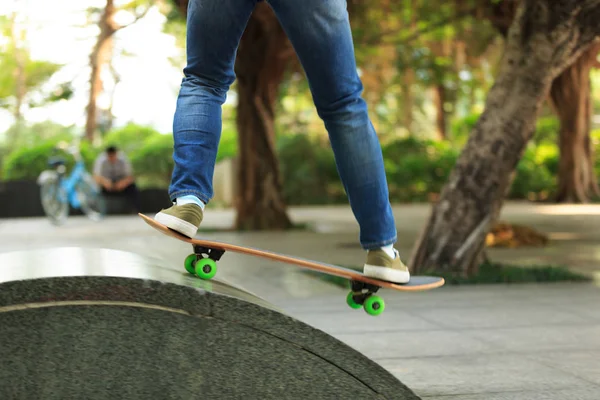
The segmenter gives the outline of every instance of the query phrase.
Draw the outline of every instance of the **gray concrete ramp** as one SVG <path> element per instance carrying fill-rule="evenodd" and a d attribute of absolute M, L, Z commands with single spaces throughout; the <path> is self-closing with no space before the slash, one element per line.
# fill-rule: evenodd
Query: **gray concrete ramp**
<path fill-rule="evenodd" d="M 192 277 L 179 268 L 180 259 L 167 266 L 163 261 L 126 252 L 105 249 L 57 248 L 51 250 L 21 251 L 0 254 L 0 399 L 192 399 L 419 399 L 414 393 L 380 366 L 333 337 L 285 314 L 267 302 L 243 290 L 216 280 L 207 282 Z"/>

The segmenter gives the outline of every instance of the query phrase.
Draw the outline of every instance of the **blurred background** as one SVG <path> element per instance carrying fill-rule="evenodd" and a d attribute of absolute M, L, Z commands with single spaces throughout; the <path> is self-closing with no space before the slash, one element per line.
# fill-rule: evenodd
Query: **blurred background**
<path fill-rule="evenodd" d="M 123 326 L 96 318 L 87 325 L 76 311 L 71 319 L 44 320 L 53 313 L 32 309 L 27 300 L 41 295 L 48 304 L 62 299 L 59 284 L 30 278 L 64 276 L 132 276 L 144 278 L 144 290 L 98 285 L 101 299 L 149 302 L 146 279 L 173 280 L 201 295 L 188 305 L 212 301 L 228 283 L 239 286 L 359 350 L 427 399 L 598 399 L 600 344 L 600 58 L 600 0 L 577 1 L 461 0 L 347 0 L 359 71 L 371 117 L 381 143 L 398 235 L 397 248 L 412 274 L 444 276 L 445 287 L 423 292 L 383 291 L 387 310 L 378 318 L 347 308 L 348 281 L 257 258 L 228 253 L 219 262 L 218 278 L 208 283 L 185 273 L 183 263 L 191 247 L 150 229 L 135 213 L 153 214 L 171 203 L 167 193 L 173 167 L 172 121 L 184 65 L 187 0 L 0 0 L 0 287 L 0 316 L 7 362 L 0 374 L 7 389 L 47 386 L 48 394 L 91 381 L 112 389 L 112 378 L 85 372 L 96 352 L 116 362 L 115 374 L 130 364 L 152 380 L 184 389 L 200 383 L 197 366 L 189 376 L 182 372 L 183 362 L 139 362 L 149 355 L 172 352 L 189 361 L 189 346 L 176 346 L 178 328 L 135 313 Z M 214 179 L 215 198 L 207 207 L 198 236 L 362 270 L 365 254 L 358 241 L 359 231 L 340 181 L 326 131 L 314 107 L 308 83 L 294 51 L 268 4 L 259 1 L 239 45 L 235 68 L 237 76 L 223 108 L 223 127 Z M 94 165 L 114 145 L 131 165 L 135 186 L 123 183 L 119 192 L 102 193 L 93 178 Z M 216 323 L 220 314 L 262 325 L 266 312 L 247 314 L 248 306 L 210 306 L 210 322 Z M 68 366 L 61 356 L 79 351 L 85 364 L 75 363 L 77 378 L 55 384 L 56 365 Z M 263 354 L 216 340 L 201 350 L 205 354 Z M 122 338 L 166 351 L 135 351 L 136 346 L 103 347 L 111 327 Z M 362 367 L 336 350 L 336 357 L 352 364 L 352 382 L 371 385 L 378 381 L 361 375 Z M 76 288 L 87 301 L 99 293 L 79 280 L 81 287 L 63 286 L 68 300 Z M 330 353 L 331 345 L 311 332 L 310 343 Z M 178 370 L 166 374 L 152 365 L 176 365 Z M 138 340 L 136 326 L 158 342 Z M 145 380 L 117 379 L 126 385 L 135 381 L 149 391 Z M 224 375 L 223 386 L 245 374 Z M 247 396 L 258 387 L 250 380 L 243 393 Z M 25 306 L 16 313 L 12 301 L 23 301 Z M 24 372 L 31 381 L 9 378 Z M 248 331 L 236 326 L 234 339 Z M 296 324 L 289 335 L 301 337 Z M 188 393 L 205 393 L 195 385 Z M 219 368 L 231 369 L 217 357 Z M 203 296 L 204 287 L 216 296 Z"/>
<path fill-rule="evenodd" d="M 152 213 L 170 202 L 166 193 L 173 166 L 171 124 L 185 60 L 186 0 L 63 0 L 59 3 L 40 0 L 3 0 L 0 8 L 0 214 L 1 218 L 44 217 L 38 179 L 53 157 L 62 157 L 68 172 L 77 160 L 63 145 L 75 143 L 87 171 L 91 173 L 95 161 L 108 145 L 116 145 L 131 161 L 143 212 Z M 518 1 L 470 1 L 374 0 L 369 2 L 349 1 L 348 6 L 355 41 L 357 61 L 373 123 L 381 141 L 390 188 L 390 198 L 394 205 L 410 203 L 434 207 L 477 125 L 499 71 Z M 223 129 L 215 174 L 215 197 L 210 207 L 233 210 L 232 228 L 238 230 L 267 230 L 292 228 L 288 207 L 309 206 L 348 206 L 325 130 L 314 108 L 307 82 L 295 54 L 270 9 L 261 2 L 247 27 L 255 33 L 242 39 L 235 70 L 249 85 L 233 84 L 223 111 Z M 422 261 L 440 235 L 432 233 L 418 244 L 420 258 L 414 266 L 424 269 L 444 260 L 444 270 L 458 270 L 469 275 L 484 257 L 482 246 L 546 245 L 548 238 L 531 227 L 500 223 L 497 214 L 504 200 L 526 204 L 597 203 L 600 168 L 600 96 L 599 46 L 594 43 L 553 76 L 548 92 L 539 98 L 539 113 L 529 117 L 534 131 L 524 133 L 516 164 L 496 172 L 476 157 L 469 160 L 488 182 L 501 182 L 491 196 L 462 203 L 466 209 L 460 219 L 475 221 L 466 227 L 439 226 L 459 239 L 429 262 Z M 456 255 L 471 234 L 478 236 L 473 253 L 456 261 Z M 251 188 L 235 173 L 240 162 L 260 184 Z M 237 144 L 245 137 L 267 137 L 277 145 L 271 150 L 266 141 L 254 140 L 254 147 L 240 148 Z M 131 213 L 126 203 L 112 200 L 107 207 L 107 214 Z M 244 49 L 260 42 L 265 48 L 262 60 Z M 473 214 L 479 206 L 489 216 L 483 229 L 476 228 L 483 219 Z M 247 99 L 257 99 L 268 112 L 260 114 L 258 105 Z M 491 154 L 492 147 L 480 146 L 480 150 Z M 435 227 L 430 224 L 422 228 L 431 233 Z"/>

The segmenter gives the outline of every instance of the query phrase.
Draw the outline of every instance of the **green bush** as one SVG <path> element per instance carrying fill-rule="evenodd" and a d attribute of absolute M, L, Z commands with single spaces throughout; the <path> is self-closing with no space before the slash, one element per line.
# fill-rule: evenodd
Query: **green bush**
<path fill-rule="evenodd" d="M 560 123 L 557 118 L 553 116 L 547 117 L 540 117 L 536 122 L 536 130 L 533 139 L 535 143 L 540 144 L 544 143 L 549 144 L 555 145 L 558 139 L 560 127 Z"/>
<path fill-rule="evenodd" d="M 136 178 L 139 182 L 140 186 L 145 187 L 149 186 L 156 187 L 168 187 L 174 165 L 173 156 L 173 135 L 169 134 L 158 134 L 146 140 L 138 150 L 132 152 L 130 157 Z"/>
<path fill-rule="evenodd" d="M 129 155 L 138 150 L 143 146 L 145 142 L 159 135 L 161 133 L 150 127 L 130 123 L 122 127 L 111 130 L 103 137 L 103 147 L 105 148 L 112 145 L 116 146 L 126 154 Z"/>
<path fill-rule="evenodd" d="M 36 179 L 42 171 L 48 168 L 48 160 L 52 157 L 60 157 L 65 159 L 67 168 L 72 168 L 74 164 L 74 157 L 71 155 L 61 150 L 55 150 L 55 146 L 59 142 L 58 138 L 46 141 L 36 146 L 26 148 L 22 148 L 12 152 L 5 158 L 3 169 L 3 178 L 7 180 L 25 180 Z M 80 149 L 82 157 L 88 170 L 91 171 L 95 159 L 98 153 L 98 151 L 90 146 L 87 142 L 82 142 Z"/>
<path fill-rule="evenodd" d="M 391 202 L 429 201 L 432 194 L 439 194 L 446 183 L 462 149 L 447 142 L 407 138 L 393 141 L 383 146 L 384 163 L 390 191 Z M 279 141 L 279 157 L 282 171 L 284 195 L 289 204 L 316 204 L 343 203 L 347 201 L 336 170 L 333 155 L 329 147 L 309 138 L 305 135 L 291 135 L 281 137 Z M 548 143 L 536 144 L 532 142 L 528 147 L 517 167 L 509 197 L 515 199 L 545 200 L 556 190 L 556 175 L 558 167 L 558 146 Z"/>
<path fill-rule="evenodd" d="M 347 198 L 337 172 L 334 156 L 327 138 L 312 137 L 304 134 L 285 134 L 277 137 L 277 149 L 283 183 L 283 194 L 288 204 L 347 204 Z M 392 202 L 426 201 L 441 191 L 460 153 L 462 146 L 456 143 L 406 138 L 384 143 L 382 149 Z M 168 187 L 173 169 L 173 134 L 160 134 L 151 129 L 131 124 L 108 134 L 103 148 L 94 148 L 86 141 L 81 141 L 81 151 L 87 167 L 91 171 L 96 156 L 103 150 L 107 143 L 116 144 L 128 153 L 141 186 Z M 509 197 L 515 199 L 545 200 L 556 190 L 556 175 L 558 171 L 559 151 L 553 137 L 556 133 L 556 119 L 548 118 L 538 123 L 538 138 L 530 143 L 517 167 Z M 8 180 L 35 179 L 44 170 L 56 144 L 65 135 L 59 134 L 49 140 L 39 141 L 37 145 L 8 152 L 3 156 L 2 177 Z M 217 155 L 217 161 L 236 156 L 238 151 L 237 132 L 231 128 L 224 128 Z M 596 173 L 600 178 L 600 130 L 595 130 L 591 136 L 596 155 Z M 56 153 L 65 158 L 69 169 L 73 164 L 73 156 L 61 152 Z"/>
<path fill-rule="evenodd" d="M 412 138 L 395 140 L 383 147 L 384 162 L 390 190 L 390 200 L 395 201 L 426 201 L 431 193 L 439 193 L 446 182 L 450 172 L 456 162 L 459 152 L 447 142 L 439 142 L 428 140 L 419 140 Z"/>
<path fill-rule="evenodd" d="M 328 143 L 320 143 L 315 139 L 310 139 L 306 134 L 282 135 L 278 141 L 278 157 L 280 161 L 281 174 L 283 183 L 283 193 L 285 201 L 289 204 L 327 204 L 339 202 L 346 195 L 340 183 L 332 151 Z"/>
<path fill-rule="evenodd" d="M 592 145 L 594 149 L 595 153 L 595 169 L 596 175 L 598 179 L 599 185 L 600 183 L 600 129 L 597 129 L 592 131 L 591 136 Z"/>
<path fill-rule="evenodd" d="M 560 123 L 555 116 L 545 116 L 537 119 L 536 124 L 536 129 L 534 134 L 533 141 L 538 144 L 545 143 L 556 144 L 560 128 Z M 472 132 L 482 113 L 473 113 L 454 121 L 451 126 L 451 141 L 460 145 L 464 144 Z"/>
<path fill-rule="evenodd" d="M 451 130 L 450 128 L 451 135 L 450 140 L 456 143 L 464 144 L 467 140 L 480 117 L 481 113 L 472 113 L 463 118 L 455 120 L 451 125 Z"/>
<path fill-rule="evenodd" d="M 532 146 L 528 147 L 516 168 L 516 174 L 513 181 L 509 195 L 510 198 L 535 200 L 542 199 L 546 199 L 556 189 L 556 181 L 555 177 L 546 164 L 547 163 L 554 168 L 555 160 L 551 155 L 546 157 L 543 153 L 547 148 L 543 146 Z"/>
<path fill-rule="evenodd" d="M 134 170 L 134 172 L 142 187 L 146 187 L 150 186 L 164 188 L 168 187 L 174 166 L 173 153 L 174 142 L 172 133 L 166 134 L 155 133 L 146 136 L 145 140 L 136 146 L 139 147 L 130 153 L 130 157 Z M 234 157 L 237 152 L 237 136 L 235 131 L 225 130 L 222 133 L 216 160 L 218 162 L 224 159 Z"/>
<path fill-rule="evenodd" d="M 224 159 L 232 158 L 237 155 L 238 147 L 238 141 L 237 132 L 235 129 L 228 127 L 224 124 L 223 132 L 222 130 L 216 161 L 218 162 Z"/>

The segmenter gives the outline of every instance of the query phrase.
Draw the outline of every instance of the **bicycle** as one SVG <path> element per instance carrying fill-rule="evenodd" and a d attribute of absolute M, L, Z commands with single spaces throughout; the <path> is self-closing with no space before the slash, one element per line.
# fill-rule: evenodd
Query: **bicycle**
<path fill-rule="evenodd" d="M 94 221 L 101 221 L 106 213 L 105 201 L 98 185 L 87 171 L 79 150 L 78 144 L 68 147 L 66 143 L 62 142 L 55 147 L 54 151 L 63 150 L 75 157 L 75 164 L 70 174 L 66 175 L 66 159 L 59 157 L 50 157 L 48 161 L 49 169 L 43 171 L 39 176 L 37 181 L 40 186 L 40 195 L 42 206 L 47 217 L 55 225 L 62 225 L 69 216 L 70 208 L 82 210 L 87 217 Z"/>

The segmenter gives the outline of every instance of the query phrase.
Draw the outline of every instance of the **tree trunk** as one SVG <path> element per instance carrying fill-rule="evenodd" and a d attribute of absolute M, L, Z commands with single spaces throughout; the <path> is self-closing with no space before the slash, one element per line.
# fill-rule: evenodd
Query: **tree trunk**
<path fill-rule="evenodd" d="M 590 70 L 596 64 L 600 45 L 595 43 L 586 52 L 554 80 L 550 93 L 555 112 L 560 120 L 560 156 L 558 176 L 558 185 L 557 202 L 589 203 L 591 197 L 600 195 L 600 189 L 596 180 L 594 169 L 594 157 L 590 137 L 590 128 L 592 108 L 591 93 Z"/>
<path fill-rule="evenodd" d="M 558 190 L 555 201 L 562 202 L 588 202 L 592 196 L 599 196 L 600 192 L 594 171 L 594 153 L 590 142 L 591 100 L 590 69 L 597 63 L 596 59 L 600 45 L 595 44 L 586 51 L 553 82 L 550 92 L 550 100 L 560 121 L 559 145 L 560 151 L 558 178 Z M 486 6 L 487 17 L 503 36 L 507 35 L 508 28 L 513 19 L 519 0 L 507 0 L 493 5 L 489 2 Z"/>
<path fill-rule="evenodd" d="M 90 64 L 91 70 L 90 81 L 90 88 L 88 100 L 85 133 L 86 137 L 90 142 L 94 142 L 97 124 L 97 99 L 102 89 L 102 82 L 101 77 L 102 69 L 107 60 L 111 50 L 112 44 L 112 38 L 118 28 L 114 20 L 115 11 L 114 0 L 106 0 L 106 5 L 99 22 L 100 32 L 95 46 L 90 56 Z"/>
<path fill-rule="evenodd" d="M 404 125 L 410 136 L 412 136 L 414 133 L 412 129 L 413 121 L 413 107 L 414 107 L 412 86 L 414 82 L 414 72 L 409 66 L 404 72 L 401 89 L 402 89 L 402 96 L 403 100 L 402 107 L 403 116 L 402 120 Z"/>
<path fill-rule="evenodd" d="M 14 71 L 15 87 L 16 88 L 15 95 L 15 105 L 13 115 L 16 124 L 21 124 L 23 117 L 22 109 L 26 93 L 26 82 L 25 59 L 24 51 L 21 46 L 22 46 L 21 35 L 19 35 L 14 38 L 15 44 L 15 55 L 16 67 Z M 20 34 L 16 29 L 15 34 Z"/>
<path fill-rule="evenodd" d="M 15 103 L 13 111 L 14 125 L 12 132 L 8 139 L 9 146 L 13 146 L 19 139 L 24 124 L 23 117 L 23 105 L 26 94 L 26 70 L 25 65 L 27 56 L 23 48 L 25 41 L 25 31 L 22 26 L 16 23 L 16 13 L 13 13 L 9 19 L 11 35 L 9 39 L 10 44 L 13 48 L 16 66 L 13 72 L 13 76 L 15 83 Z"/>
<path fill-rule="evenodd" d="M 549 91 L 552 80 L 586 49 L 598 35 L 600 28 L 596 22 L 600 16 L 600 0 L 581 3 L 575 0 L 557 2 L 549 0 L 524 0 L 519 3 L 518 10 L 510 29 L 499 75 L 488 95 L 485 108 L 457 162 L 424 230 L 422 236 L 417 243 L 410 264 L 414 274 L 429 272 L 450 272 L 468 276 L 475 273 L 481 259 L 487 233 L 496 220 L 511 182 L 511 176 L 524 150 L 534 131 L 536 117 Z"/>
<path fill-rule="evenodd" d="M 433 87 L 434 100 L 436 111 L 436 132 L 438 140 L 447 140 L 446 121 L 446 114 L 444 109 L 445 97 L 445 88 L 442 83 L 438 83 Z"/>
<path fill-rule="evenodd" d="M 237 216 L 235 224 L 237 229 L 246 230 L 277 229 L 288 229 L 292 224 L 287 215 L 281 187 L 279 166 L 275 145 L 275 105 L 278 89 L 290 57 L 290 45 L 284 32 L 270 7 L 264 3 L 258 3 L 242 38 L 238 52 L 235 67 L 237 77 L 239 102 L 237 112 L 237 121 L 239 150 L 238 177 L 236 202 Z"/>

